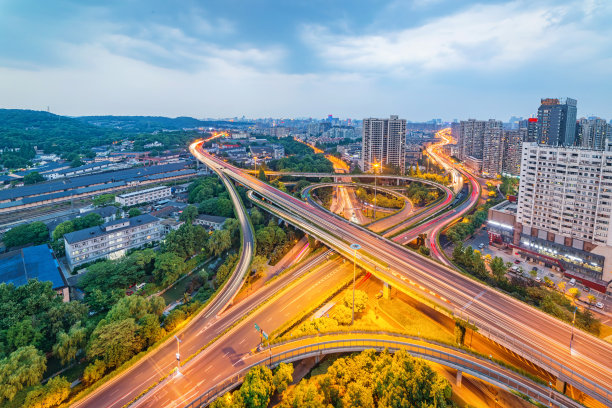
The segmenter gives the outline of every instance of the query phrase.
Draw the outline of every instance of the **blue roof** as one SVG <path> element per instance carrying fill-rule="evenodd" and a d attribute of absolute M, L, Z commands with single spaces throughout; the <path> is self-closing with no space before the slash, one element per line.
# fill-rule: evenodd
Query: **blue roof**
<path fill-rule="evenodd" d="M 8 252 L 0 256 L 0 281 L 8 284 L 12 283 L 16 286 L 21 286 L 26 284 L 29 279 L 37 279 L 40 281 L 50 281 L 54 289 L 60 288 L 68 286 L 62 274 L 57 261 L 54 257 L 51 249 L 47 244 L 43 244 Z"/>

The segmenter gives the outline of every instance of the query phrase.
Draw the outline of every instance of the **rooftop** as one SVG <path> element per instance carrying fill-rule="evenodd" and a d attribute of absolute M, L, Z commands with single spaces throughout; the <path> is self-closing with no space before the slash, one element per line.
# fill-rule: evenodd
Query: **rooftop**
<path fill-rule="evenodd" d="M 0 255 L 0 281 L 7 284 L 13 283 L 16 286 L 26 285 L 29 279 L 37 279 L 40 281 L 51 281 L 54 289 L 60 288 L 68 286 L 59 268 L 57 261 L 54 257 L 50 248 L 47 244 L 43 244 L 8 252 L 4 254 Z"/>
<path fill-rule="evenodd" d="M 133 218 L 123 219 L 119 219 L 97 226 L 65 234 L 64 237 L 67 243 L 71 244 L 92 238 L 103 236 L 109 233 L 113 233 L 139 225 L 144 225 L 158 221 L 159 219 L 149 214 L 144 214 Z M 113 229 L 108 231 L 106 229 L 125 222 L 127 225 L 122 227 Z"/>
<path fill-rule="evenodd" d="M 118 197 L 125 198 L 136 196 L 160 190 L 164 190 L 169 188 L 171 187 L 163 186 L 157 186 L 159 187 L 155 187 L 143 190 L 140 190 L 132 192 L 119 195 L 118 196 Z"/>
<path fill-rule="evenodd" d="M 196 217 L 198 219 L 216 223 L 221 223 L 225 222 L 226 218 L 226 217 L 217 216 L 204 214 L 201 214 Z"/>

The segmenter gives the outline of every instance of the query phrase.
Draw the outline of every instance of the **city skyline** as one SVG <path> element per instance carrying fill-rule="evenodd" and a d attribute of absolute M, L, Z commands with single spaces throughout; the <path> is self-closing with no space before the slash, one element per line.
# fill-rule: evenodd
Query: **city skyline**
<path fill-rule="evenodd" d="M 579 116 L 609 117 L 609 53 L 607 20 L 612 14 L 612 6 L 605 2 L 535 2 L 513 1 L 461 4 L 445 1 L 430 1 L 335 4 L 314 3 L 289 5 L 260 2 L 247 8 L 236 2 L 205 6 L 194 1 L 177 9 L 157 2 L 87 6 L 67 1 L 62 8 L 23 2 L 7 2 L 0 6 L 0 35 L 13 40 L 0 45 L 0 107 L 46 110 L 69 116 L 114 114 L 210 117 L 324 117 L 329 113 L 342 117 L 384 117 L 390 112 L 415 122 L 438 117 L 444 120 L 534 115 L 541 97 L 572 97 L 579 101 Z"/>

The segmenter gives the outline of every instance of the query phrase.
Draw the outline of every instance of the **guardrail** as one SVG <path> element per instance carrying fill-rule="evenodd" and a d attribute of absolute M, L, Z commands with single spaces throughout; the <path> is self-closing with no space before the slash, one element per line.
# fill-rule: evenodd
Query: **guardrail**
<path fill-rule="evenodd" d="M 490 361 L 472 356 L 458 350 L 450 348 L 432 347 L 422 343 L 418 344 L 407 341 L 403 341 L 369 338 L 362 339 L 344 339 L 321 341 L 297 347 L 274 354 L 268 355 L 269 349 L 260 353 L 260 360 L 248 366 L 209 389 L 184 408 L 196 408 L 205 407 L 220 396 L 238 386 L 243 380 L 250 369 L 258 365 L 265 364 L 271 368 L 283 362 L 287 363 L 311 357 L 321 356 L 326 354 L 355 352 L 370 349 L 381 351 L 386 350 L 393 352 L 401 349 L 406 351 L 413 356 L 444 365 L 461 371 L 503 389 L 512 390 L 527 396 L 535 401 L 548 406 L 565 407 L 582 407 L 579 403 L 542 385 L 536 383 Z"/>

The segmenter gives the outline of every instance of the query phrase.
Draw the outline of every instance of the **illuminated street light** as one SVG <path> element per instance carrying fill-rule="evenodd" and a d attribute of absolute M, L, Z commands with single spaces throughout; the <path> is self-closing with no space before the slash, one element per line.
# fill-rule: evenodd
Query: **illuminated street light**
<path fill-rule="evenodd" d="M 577 307 L 576 305 L 573 313 L 573 317 L 571 331 L 570 343 L 569 344 L 570 354 L 573 355 L 573 353 L 574 355 L 572 346 L 574 335 L 574 327 L 577 308 Z"/>
<path fill-rule="evenodd" d="M 177 351 L 176 355 L 177 363 L 177 374 L 175 375 L 179 376 L 182 375 L 180 371 L 180 345 L 181 341 L 175 334 L 174 338 L 175 337 L 177 341 Z"/>
<path fill-rule="evenodd" d="M 354 252 L 354 264 L 353 289 L 352 310 L 352 316 L 351 325 L 355 324 L 354 323 L 354 314 L 355 294 L 355 289 L 356 269 L 356 254 L 359 249 L 362 247 L 358 244 L 351 244 L 350 247 Z"/>
<path fill-rule="evenodd" d="M 375 176 L 375 184 L 374 188 L 375 192 L 374 202 L 373 211 L 373 216 L 375 222 L 376 220 L 376 215 L 377 195 L 377 179 Z M 377 168 L 381 165 L 378 163 L 373 163 L 374 171 L 374 175 L 376 175 L 376 172 Z"/>

